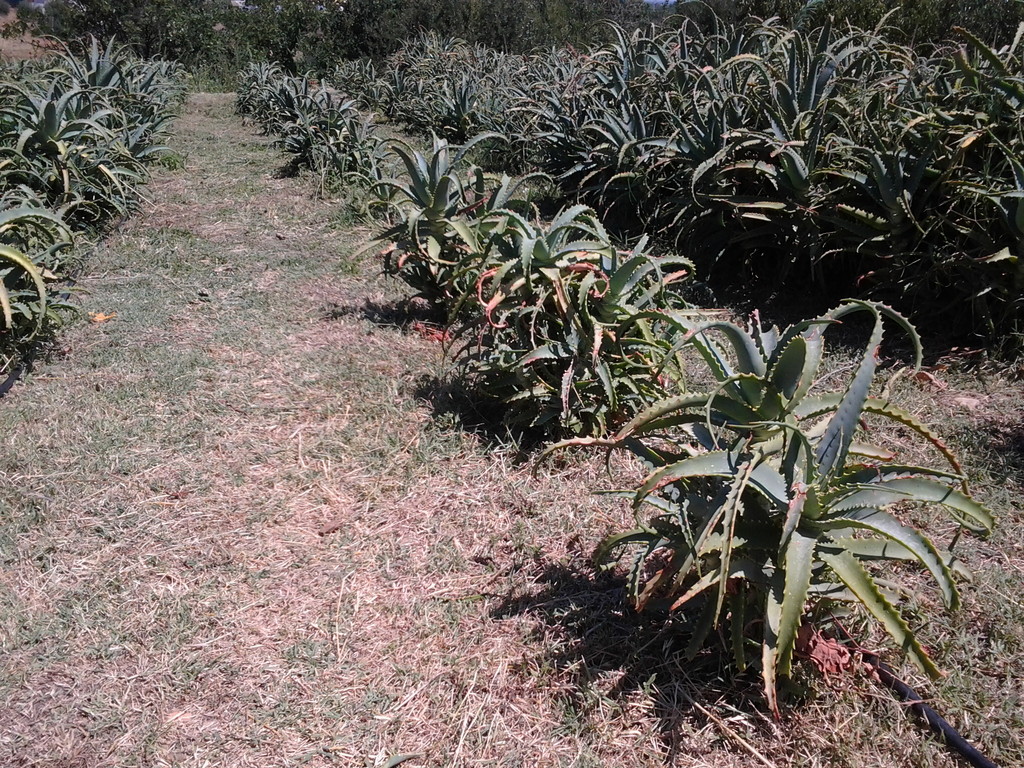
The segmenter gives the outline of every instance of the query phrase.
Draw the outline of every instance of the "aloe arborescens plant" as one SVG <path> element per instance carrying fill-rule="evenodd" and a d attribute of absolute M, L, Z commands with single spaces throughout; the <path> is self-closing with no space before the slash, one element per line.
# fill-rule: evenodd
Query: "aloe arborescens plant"
<path fill-rule="evenodd" d="M 914 328 L 890 307 L 850 300 L 823 316 L 791 326 L 784 331 L 741 328 L 727 321 L 698 324 L 680 316 L 681 344 L 696 349 L 717 383 L 708 390 L 668 398 L 641 413 L 609 440 L 574 440 L 559 445 L 597 444 L 630 449 L 646 463 L 650 472 L 631 496 L 638 521 L 637 528 L 609 537 L 598 550 L 602 559 L 633 551 L 627 587 L 638 610 L 656 601 L 674 610 L 702 596 L 705 606 L 690 648 L 694 653 L 719 621 L 730 620 L 739 665 L 746 664 L 746 628 L 761 626 L 761 668 L 769 705 L 777 712 L 776 680 L 789 675 L 798 631 L 809 605 L 848 600 L 862 605 L 921 669 L 933 677 L 939 672 L 891 600 L 901 590 L 864 566 L 879 560 L 912 561 L 924 566 L 938 584 L 946 607 L 958 606 L 952 555 L 900 518 L 905 506 L 916 502 L 942 505 L 963 528 L 984 534 L 993 528 L 991 513 L 966 494 L 958 463 L 935 434 L 906 411 L 868 394 L 876 372 L 885 318 L 894 321 L 910 335 L 920 363 L 920 344 Z M 818 392 L 825 329 L 856 312 L 873 318 L 873 330 L 850 382 L 843 391 Z M 911 430 L 941 452 L 949 467 L 936 470 L 900 462 L 885 448 L 860 441 L 862 420 L 875 416 Z"/>

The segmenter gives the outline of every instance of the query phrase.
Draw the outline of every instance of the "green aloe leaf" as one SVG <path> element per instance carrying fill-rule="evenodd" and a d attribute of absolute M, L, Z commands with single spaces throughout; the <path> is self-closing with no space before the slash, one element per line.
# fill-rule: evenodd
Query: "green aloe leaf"
<path fill-rule="evenodd" d="M 777 693 L 777 685 L 779 654 L 779 634 L 782 621 L 782 614 L 785 597 L 784 575 L 780 572 L 775 572 L 772 577 L 766 590 L 762 647 L 762 678 L 764 682 L 766 699 L 771 710 L 778 716 L 779 712 Z"/>
<path fill-rule="evenodd" d="M 718 331 L 729 341 L 736 355 L 739 367 L 739 373 L 764 376 L 766 369 L 766 363 L 761 351 L 752 337 L 740 327 L 732 323 L 721 321 L 714 321 L 698 325 L 689 334 L 692 338 L 704 335 L 713 330 Z"/>
<path fill-rule="evenodd" d="M 940 588 L 947 608 L 956 609 L 959 605 L 959 596 L 950 569 L 930 540 L 914 529 L 903 524 L 887 512 L 871 509 L 858 509 L 849 511 L 841 517 L 815 521 L 811 524 L 831 533 L 849 529 L 869 530 L 892 540 L 914 555 L 919 562 L 932 574 Z"/>
<path fill-rule="evenodd" d="M 785 552 L 783 563 L 785 578 L 784 592 L 778 616 L 778 623 L 775 629 L 778 648 L 777 664 L 779 673 L 784 676 L 790 676 L 792 660 L 797 634 L 807 601 L 815 559 L 815 551 L 819 536 L 808 534 L 798 527 L 791 536 Z"/>
<path fill-rule="evenodd" d="M 938 503 L 950 510 L 956 520 L 969 529 L 977 533 L 989 534 L 994 526 L 994 520 L 989 510 L 963 493 L 937 480 L 919 477 L 886 480 L 855 487 L 856 489 L 842 494 L 830 500 L 829 507 L 832 512 L 837 513 L 863 508 L 882 508 L 901 501 Z"/>
<path fill-rule="evenodd" d="M 851 553 L 839 550 L 831 551 L 825 548 L 819 548 L 819 556 L 831 569 L 875 619 L 879 621 L 904 653 L 908 655 L 920 669 L 934 679 L 940 677 L 940 672 L 921 646 L 916 637 L 900 614 L 882 594 L 874 580 Z"/>
<path fill-rule="evenodd" d="M 656 489 L 680 480 L 713 476 L 725 478 L 737 477 L 746 471 L 746 463 L 736 451 L 711 451 L 664 466 L 649 475 L 637 490 L 634 503 L 638 505 Z M 784 478 L 772 467 L 765 462 L 752 467 L 749 471 L 749 484 L 776 506 L 786 507 L 788 503 L 788 492 Z"/>
<path fill-rule="evenodd" d="M 859 424 L 861 416 L 877 366 L 877 351 L 880 346 L 883 334 L 882 319 L 875 311 L 875 325 L 867 347 L 861 358 L 857 371 L 829 422 L 816 450 L 816 456 L 820 473 L 825 476 L 833 474 L 844 466 L 849 448 Z"/>
<path fill-rule="evenodd" d="M 687 393 L 687 394 L 665 398 L 641 412 L 620 430 L 617 436 L 620 440 L 630 435 L 647 433 L 667 428 L 682 423 L 688 423 L 694 420 L 695 414 L 686 410 L 700 408 L 699 419 L 704 420 L 706 407 L 710 404 L 712 414 L 717 413 L 721 415 L 716 423 L 731 422 L 738 425 L 754 423 L 760 421 L 759 415 L 751 408 L 724 395 L 713 395 L 709 393 Z"/>
<path fill-rule="evenodd" d="M 40 304 L 40 308 L 35 318 L 35 332 L 39 331 L 45 315 L 47 292 L 40 270 L 29 258 L 19 251 L 9 246 L 0 244 L 0 259 L 12 263 L 28 276 L 36 289 Z M 9 328 L 13 323 L 13 313 L 8 290 L 0 280 L 0 307 L 3 313 L 5 323 Z"/>

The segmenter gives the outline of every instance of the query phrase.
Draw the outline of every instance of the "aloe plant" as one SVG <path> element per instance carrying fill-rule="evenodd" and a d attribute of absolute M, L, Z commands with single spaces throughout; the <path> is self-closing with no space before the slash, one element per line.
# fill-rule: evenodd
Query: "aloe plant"
<path fill-rule="evenodd" d="M 236 111 L 258 123 L 265 133 L 276 136 L 275 143 L 293 156 L 293 167 L 308 167 L 319 176 L 321 192 L 341 184 L 363 189 L 377 186 L 385 177 L 387 146 L 376 132 L 376 124 L 372 117 L 359 111 L 355 99 L 340 97 L 339 93 L 326 84 L 316 82 L 309 74 L 299 77 L 289 77 L 277 65 L 253 64 L 240 73 L 236 99 Z"/>
<path fill-rule="evenodd" d="M 179 71 L 173 63 L 141 61 L 111 45 L 103 48 L 96 41 L 81 59 L 65 52 L 50 60 L 21 66 L 14 77 L 0 81 L 0 307 L 3 354 L 8 363 L 23 354 L 42 330 L 55 327 L 68 305 L 53 290 L 63 276 L 63 251 L 76 232 L 95 234 L 132 211 L 139 201 L 139 186 L 146 178 L 146 165 L 163 151 L 160 143 L 182 89 L 175 82 Z"/>
<path fill-rule="evenodd" d="M 677 346 L 695 351 L 716 383 L 710 388 L 669 397 L 645 410 L 608 439 L 566 441 L 555 446 L 596 445 L 632 451 L 648 466 L 648 476 L 629 496 L 637 515 L 637 528 L 610 536 L 599 548 L 598 559 L 615 560 L 629 554 L 628 591 L 636 609 L 658 604 L 674 610 L 703 599 L 703 608 L 689 647 L 694 654 L 714 626 L 728 622 L 739 667 L 747 665 L 747 629 L 760 627 L 760 665 L 769 707 L 778 712 L 777 679 L 791 674 L 797 632 L 813 608 L 844 600 L 862 606 L 924 672 L 934 677 L 939 672 L 894 603 L 902 588 L 865 565 L 887 560 L 917 563 L 933 577 L 948 609 L 958 606 L 954 556 L 907 522 L 904 510 L 912 504 L 928 504 L 943 507 L 960 527 L 984 535 L 994 526 L 990 512 L 966 493 L 965 480 L 954 457 L 938 437 L 911 414 L 870 394 L 886 319 L 893 322 L 909 336 L 920 364 L 920 345 L 915 329 L 900 315 L 884 305 L 849 300 L 828 313 L 780 331 L 754 326 L 747 330 L 727 321 L 698 322 L 680 315 L 674 322 L 684 335 Z M 852 377 L 842 391 L 821 391 L 825 330 L 856 313 L 868 314 L 874 326 Z M 921 467 L 899 460 L 896 452 L 866 440 L 861 421 L 874 418 L 909 429 L 940 452 L 948 464 L 942 468 Z"/>
<path fill-rule="evenodd" d="M 461 146 L 450 146 L 446 140 L 435 138 L 432 152 L 425 154 L 400 141 L 393 142 L 390 147 L 400 159 L 407 175 L 404 179 L 383 180 L 377 187 L 386 197 L 381 201 L 398 213 L 399 220 L 378 234 L 376 241 L 386 244 L 384 272 L 401 278 L 422 297 L 442 308 L 451 316 L 457 313 L 471 293 L 489 249 L 489 230 L 499 223 L 487 217 L 493 212 L 526 207 L 526 201 L 516 198 L 517 194 L 536 174 L 514 181 L 505 175 L 496 180 L 465 161 L 467 154 L 477 144 L 500 137 L 490 134 L 480 134 Z"/>
<path fill-rule="evenodd" d="M 712 18 L 704 27 L 687 21 L 671 29 L 626 31 L 613 27 L 610 43 L 589 49 L 545 51 L 520 58 L 429 35 L 419 36 L 379 67 L 351 66 L 340 72 L 356 98 L 413 133 L 459 138 L 480 130 L 505 134 L 508 144 L 486 154 L 485 167 L 516 171 L 535 167 L 557 179 L 564 205 L 584 204 L 595 209 L 617 236 L 648 233 L 692 259 L 710 282 L 728 282 L 745 293 L 775 294 L 803 276 L 814 282 L 823 304 L 852 293 L 892 303 L 921 322 L 942 318 L 968 336 L 1013 350 L 1005 339 L 1023 339 L 1019 294 L 1020 230 L 1008 215 L 1020 190 L 1015 166 L 1024 156 L 1024 80 L 1023 33 L 998 51 L 964 31 L 961 45 L 927 57 L 887 39 L 885 32 L 819 25 L 791 29 L 773 20 L 730 23 Z"/>
<path fill-rule="evenodd" d="M 461 359 L 482 395 L 498 400 L 508 411 L 508 422 L 554 434 L 604 434 L 668 392 L 665 385 L 663 324 L 655 317 L 635 318 L 643 310 L 680 308 L 686 305 L 677 288 L 692 277 L 692 264 L 676 256 L 653 256 L 645 250 L 646 240 L 641 240 L 633 250 L 622 252 L 615 247 L 594 212 L 580 205 L 561 211 L 549 224 L 540 227 L 513 213 L 496 214 L 501 223 L 490 231 L 491 249 L 476 282 L 483 327 L 466 335 L 472 340 L 462 350 Z"/>

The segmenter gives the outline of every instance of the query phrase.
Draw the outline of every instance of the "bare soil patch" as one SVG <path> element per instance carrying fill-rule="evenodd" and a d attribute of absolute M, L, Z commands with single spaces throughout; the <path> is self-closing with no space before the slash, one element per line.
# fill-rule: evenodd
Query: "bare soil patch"
<path fill-rule="evenodd" d="M 45 57 L 55 50 L 59 50 L 59 46 L 54 40 L 43 38 L 38 38 L 28 34 L 14 36 L 8 35 L 8 28 L 17 22 L 16 13 L 12 12 L 5 17 L 0 17 L 0 61 L 20 61 Z"/>

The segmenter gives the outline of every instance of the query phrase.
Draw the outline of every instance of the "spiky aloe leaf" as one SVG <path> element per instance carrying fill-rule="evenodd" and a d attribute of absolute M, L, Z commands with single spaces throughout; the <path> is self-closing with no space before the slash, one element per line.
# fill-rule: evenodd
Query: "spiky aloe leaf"
<path fill-rule="evenodd" d="M 762 377 L 752 374 L 737 374 L 721 382 L 716 392 L 729 392 L 759 414 L 757 421 L 765 421 L 775 416 L 775 412 L 765 413 L 762 407 L 766 391 Z"/>
<path fill-rule="evenodd" d="M 826 315 L 829 319 L 838 320 L 855 312 L 866 311 L 872 315 L 875 321 L 873 330 L 856 372 L 819 442 L 816 454 L 820 474 L 827 476 L 832 475 L 843 466 L 867 400 L 869 391 L 878 363 L 878 355 L 884 331 L 882 318 L 888 318 L 896 322 L 911 338 L 915 351 L 915 367 L 920 367 L 922 348 L 916 331 L 906 318 L 885 305 L 869 302 L 850 300 Z"/>
<path fill-rule="evenodd" d="M 857 486 L 851 491 L 842 491 L 829 500 L 829 509 L 836 514 L 863 508 L 881 509 L 899 501 L 937 503 L 945 506 L 959 523 L 976 533 L 988 534 L 992 531 L 994 520 L 989 510 L 965 494 L 939 481 L 923 477 L 893 479 Z"/>
<path fill-rule="evenodd" d="M 649 543 L 653 533 L 649 528 L 637 528 L 606 537 L 599 545 L 593 556 L 594 561 L 600 565 L 606 565 L 616 549 L 627 547 L 632 544 L 641 543 Z"/>
<path fill-rule="evenodd" d="M 906 426 L 924 438 L 942 454 L 959 475 L 961 468 L 954 454 L 939 436 L 926 425 L 908 412 L 888 402 L 874 398 L 868 398 L 865 402 L 862 412 L 886 417 Z M 836 411 L 844 396 L 840 393 L 831 393 L 807 398 L 793 408 L 793 415 L 802 420 L 815 418 Z"/>
<path fill-rule="evenodd" d="M 723 569 L 717 567 L 700 576 L 683 594 L 675 599 L 671 606 L 670 610 L 678 610 L 703 593 L 715 586 L 725 584 L 727 579 L 723 580 Z M 716 601 L 709 600 L 709 604 L 712 608 L 712 612 L 717 616 L 720 609 Z"/>
<path fill-rule="evenodd" d="M 40 309 L 36 314 L 33 335 L 39 330 L 45 316 L 47 293 L 46 287 L 40 270 L 29 258 L 19 251 L 9 246 L 0 244 L 0 259 L 11 263 L 29 277 L 35 287 L 40 303 Z M 10 328 L 13 324 L 13 311 L 7 287 L 0 280 L 0 306 L 6 326 Z"/>
<path fill-rule="evenodd" d="M 761 421 L 757 412 L 745 405 L 725 395 L 714 395 L 710 393 L 689 393 L 683 395 L 666 398 L 641 412 L 619 431 L 616 438 L 621 439 L 634 434 L 645 434 L 669 428 L 680 424 L 706 420 L 705 411 L 710 404 L 712 424 L 747 425 Z M 686 409 L 701 408 L 701 413 L 690 412 Z"/>
<path fill-rule="evenodd" d="M 836 536 L 832 533 L 831 538 L 833 544 L 850 552 L 859 559 L 870 561 L 908 561 L 919 562 L 919 556 L 901 544 L 888 538 L 880 537 L 846 536 Z M 971 579 L 971 572 L 949 550 L 936 548 L 938 554 L 944 564 L 951 572 L 965 579 Z"/>
<path fill-rule="evenodd" d="M 790 676 L 793 652 L 797 634 L 808 596 L 808 592 L 811 582 L 818 536 L 804 531 L 799 526 L 791 535 L 782 563 L 785 575 L 785 588 L 776 631 L 778 647 L 778 671 L 784 676 Z"/>
<path fill-rule="evenodd" d="M 849 448 L 859 423 L 864 404 L 867 398 L 878 362 L 877 353 L 881 343 L 883 332 L 881 317 L 875 312 L 875 324 L 871 337 L 859 364 L 857 371 L 829 422 L 816 450 L 816 457 L 820 474 L 828 477 L 844 465 Z"/>
<path fill-rule="evenodd" d="M 911 429 L 926 439 L 943 455 L 957 473 L 961 473 L 962 470 L 958 460 L 943 440 L 926 425 L 908 412 L 887 402 L 870 397 L 865 403 L 864 412 L 887 417 Z"/>
<path fill-rule="evenodd" d="M 732 567 L 732 558 L 735 541 L 734 539 L 737 521 L 742 516 L 744 507 L 743 497 L 746 487 L 751 481 L 751 474 L 755 468 L 754 457 L 748 453 L 740 457 L 739 471 L 730 486 L 729 491 L 722 505 L 722 532 L 717 569 L 720 574 L 715 602 L 715 614 L 720 615 L 725 601 L 729 575 Z"/>
<path fill-rule="evenodd" d="M 798 529 L 793 532 L 785 552 L 782 571 L 774 574 L 769 584 L 766 596 L 764 637 L 762 651 L 762 676 L 767 700 L 773 711 L 778 714 L 776 687 L 778 675 L 789 676 L 791 672 L 792 657 L 797 635 L 810 589 L 818 536 L 806 534 Z"/>
<path fill-rule="evenodd" d="M 752 337 L 740 327 L 732 323 L 721 321 L 713 321 L 699 325 L 690 332 L 689 336 L 695 338 L 705 335 L 712 330 L 719 331 L 730 343 L 736 355 L 740 373 L 762 376 L 766 373 L 766 363 L 761 351 Z"/>
<path fill-rule="evenodd" d="M 917 560 L 932 574 L 940 588 L 947 608 L 956 609 L 959 605 L 959 597 L 950 569 L 930 540 L 911 527 L 904 525 L 887 512 L 871 509 L 858 509 L 849 511 L 841 517 L 815 521 L 810 524 L 830 532 L 840 532 L 845 529 L 868 530 L 892 540 L 914 555 Z"/>
<path fill-rule="evenodd" d="M 650 474 L 637 490 L 634 504 L 638 505 L 649 495 L 659 488 L 674 482 L 693 478 L 708 477 L 734 478 L 749 472 L 749 485 L 775 506 L 785 507 L 789 500 L 785 481 L 778 471 L 765 462 L 748 468 L 748 462 L 742 459 L 742 454 L 735 451 L 711 451 L 667 465 Z"/>
<path fill-rule="evenodd" d="M 813 358 L 808 356 L 808 349 L 807 340 L 801 336 L 797 336 L 789 342 L 772 365 L 770 371 L 770 385 L 789 400 L 797 399 L 797 394 L 809 388 L 813 382 L 813 377 L 817 367 Z"/>
<path fill-rule="evenodd" d="M 730 633 L 734 660 L 740 672 L 745 672 L 747 665 L 745 642 L 746 618 L 746 595 L 747 591 L 745 583 L 739 582 L 736 589 L 729 597 L 730 627 Z"/>
<path fill-rule="evenodd" d="M 653 553 L 657 551 L 669 543 L 659 535 L 648 532 L 646 537 L 635 540 L 643 546 L 633 559 L 632 564 L 627 575 L 626 588 L 634 603 L 634 607 L 638 607 L 642 592 L 642 579 L 644 566 Z"/>
<path fill-rule="evenodd" d="M 773 575 L 767 587 L 763 629 L 762 650 L 762 678 L 764 683 L 766 700 L 770 708 L 778 718 L 779 712 L 777 693 L 777 678 L 779 655 L 779 632 L 782 620 L 782 611 L 785 598 L 785 587 L 784 574 L 777 570 Z"/>
<path fill-rule="evenodd" d="M 962 474 L 911 465 L 887 462 L 883 464 L 866 466 L 861 464 L 851 466 L 836 479 L 839 487 L 845 486 L 864 485 L 891 480 L 918 477 L 943 481 L 956 482 L 962 480 Z"/>
<path fill-rule="evenodd" d="M 919 643 L 916 637 L 900 614 L 882 594 L 877 584 L 853 555 L 849 551 L 839 550 L 831 551 L 827 548 L 821 546 L 818 550 L 820 557 L 831 569 L 875 619 L 879 621 L 904 653 L 908 655 L 920 669 L 934 679 L 940 677 L 940 672 Z"/>

